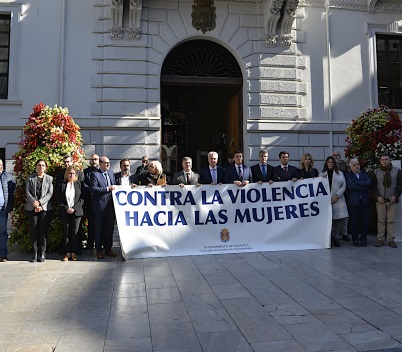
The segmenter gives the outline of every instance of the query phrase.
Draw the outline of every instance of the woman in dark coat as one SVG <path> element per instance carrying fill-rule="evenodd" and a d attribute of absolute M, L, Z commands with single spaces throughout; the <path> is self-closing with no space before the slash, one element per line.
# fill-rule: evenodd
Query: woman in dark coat
<path fill-rule="evenodd" d="M 59 213 L 62 223 L 65 248 L 66 254 L 62 260 L 67 262 L 70 257 L 75 262 L 77 259 L 75 252 L 79 238 L 78 232 L 83 214 L 84 194 L 84 187 L 77 177 L 77 171 L 73 166 L 69 166 L 65 172 L 63 181 L 58 188 L 57 197 L 59 208 Z"/>
<path fill-rule="evenodd" d="M 299 177 L 297 178 L 302 179 L 318 177 L 318 171 L 317 169 L 312 166 L 314 166 L 314 162 L 312 157 L 310 153 L 305 153 L 301 158 L 298 171 Z"/>

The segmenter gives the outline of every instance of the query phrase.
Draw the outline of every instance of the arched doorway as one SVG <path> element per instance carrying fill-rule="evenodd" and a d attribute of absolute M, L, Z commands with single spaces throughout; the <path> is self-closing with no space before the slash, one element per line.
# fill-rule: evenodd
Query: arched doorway
<path fill-rule="evenodd" d="M 180 44 L 168 54 L 163 64 L 161 74 L 162 145 L 162 158 L 165 170 L 172 173 L 181 170 L 181 160 L 183 156 L 192 156 L 194 171 L 207 165 L 207 151 L 216 150 L 220 156 L 219 164 L 225 165 L 228 154 L 243 147 L 242 125 L 243 121 L 242 110 L 242 84 L 243 80 L 240 67 L 233 55 L 224 47 L 214 42 L 206 40 L 192 40 Z"/>

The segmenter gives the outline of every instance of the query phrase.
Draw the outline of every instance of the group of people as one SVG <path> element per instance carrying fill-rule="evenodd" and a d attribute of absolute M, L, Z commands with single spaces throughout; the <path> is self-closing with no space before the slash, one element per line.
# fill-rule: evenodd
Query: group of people
<path fill-rule="evenodd" d="M 349 169 L 336 150 L 326 160 L 321 173 L 314 166 L 313 157 L 308 153 L 303 155 L 297 168 L 289 164 L 289 152 L 283 150 L 279 154 L 280 165 L 274 167 L 268 164 L 268 152 L 262 149 L 259 153 L 259 162 L 251 167 L 244 165 L 242 151 L 236 151 L 233 155 L 233 161 L 224 168 L 218 165 L 218 155 L 215 151 L 208 152 L 208 166 L 200 169 L 199 173 L 192 171 L 192 157 L 183 157 L 182 162 L 182 170 L 178 172 L 169 180 L 158 160 L 149 161 L 147 156 L 142 157 L 142 163 L 132 175 L 130 171 L 130 160 L 126 158 L 120 161 L 120 172 L 114 173 L 110 170 L 110 161 L 108 157 L 92 154 L 87 168 L 82 171 L 75 167 L 71 156 L 67 155 L 63 158 L 65 167 L 56 176 L 55 195 L 59 208 L 59 216 L 62 223 L 65 252 L 62 261 L 77 260 L 77 252 L 81 251 L 82 243 L 82 220 L 85 215 L 88 221 L 88 238 L 85 250 L 96 248 L 96 258 L 103 259 L 105 255 L 115 257 L 116 253 L 112 250 L 115 215 L 112 197 L 112 193 L 116 185 L 125 185 L 133 188 L 140 185 L 149 186 L 172 184 L 182 187 L 186 185 L 219 184 L 233 184 L 242 187 L 252 182 L 269 183 L 297 180 L 322 176 L 328 178 L 331 193 L 332 219 L 331 244 L 339 248 L 341 238 L 346 241 L 350 241 L 348 233 L 352 235 L 352 242 L 354 246 L 366 247 L 370 213 L 370 190 L 376 199 L 377 221 L 377 240 L 375 246 L 379 247 L 387 243 L 391 248 L 396 248 L 395 237 L 395 219 L 396 207 L 402 191 L 402 171 L 392 166 L 389 154 L 382 154 L 379 159 L 380 167 L 374 171 L 372 178 L 365 172 L 361 171 L 358 159 L 349 160 Z M 47 232 L 52 210 L 52 198 L 54 194 L 53 177 L 46 173 L 47 165 L 46 161 L 41 159 L 36 162 L 36 172 L 28 177 L 26 184 L 26 213 L 29 221 L 32 244 L 34 252 L 31 262 L 42 262 L 46 260 Z M 7 222 L 8 214 L 13 209 L 15 182 L 13 175 L 3 169 L 3 160 L 0 161 L 0 261 L 7 261 Z"/>
<path fill-rule="evenodd" d="M 225 168 L 217 166 L 218 155 L 215 151 L 208 154 L 208 162 L 209 166 L 200 170 L 199 174 L 192 171 L 192 161 L 190 157 L 183 158 L 182 163 L 183 170 L 173 175 L 171 183 L 181 185 L 190 184 L 194 185 L 209 184 L 233 183 L 239 186 L 244 186 L 251 182 L 267 182 L 271 184 L 275 182 L 312 178 L 320 176 L 328 178 L 331 194 L 332 215 L 331 246 L 340 247 L 340 238 L 346 241 L 350 241 L 348 233 L 352 235 L 352 242 L 354 246 L 367 247 L 367 234 L 369 229 L 370 209 L 370 190 L 376 199 L 377 221 L 377 236 L 376 247 L 383 246 L 386 240 L 389 247 L 396 248 L 395 237 L 395 218 L 396 206 L 402 191 L 402 171 L 398 168 L 392 166 L 391 159 L 388 154 L 382 154 L 379 159 L 380 167 L 375 170 L 371 179 L 367 173 L 360 170 L 360 162 L 356 159 L 350 159 L 348 168 L 346 162 L 342 160 L 339 152 L 335 150 L 326 160 L 322 171 L 320 173 L 314 166 L 314 161 L 311 153 L 306 153 L 300 158 L 299 168 L 289 165 L 289 152 L 283 150 L 279 154 L 280 165 L 274 167 L 268 164 L 268 154 L 267 150 L 260 150 L 259 155 L 259 162 L 249 168 L 243 164 L 243 155 L 241 151 L 234 152 L 233 163 Z"/>

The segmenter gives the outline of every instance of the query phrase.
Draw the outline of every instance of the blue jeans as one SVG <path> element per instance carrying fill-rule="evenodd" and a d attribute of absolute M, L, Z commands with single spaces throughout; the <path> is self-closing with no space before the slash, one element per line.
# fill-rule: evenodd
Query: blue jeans
<path fill-rule="evenodd" d="M 6 213 L 0 210 L 0 256 L 7 256 L 8 252 L 7 250 L 8 236 L 7 229 L 8 213 Z"/>

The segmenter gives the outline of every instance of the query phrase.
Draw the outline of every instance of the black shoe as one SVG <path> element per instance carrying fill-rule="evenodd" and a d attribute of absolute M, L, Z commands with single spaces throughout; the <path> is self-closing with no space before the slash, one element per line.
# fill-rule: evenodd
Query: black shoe
<path fill-rule="evenodd" d="M 353 241 L 353 245 L 354 247 L 358 247 L 359 246 L 359 242 L 357 241 Z"/>
<path fill-rule="evenodd" d="M 361 241 L 360 244 L 361 247 L 367 247 L 367 242 L 365 241 Z"/>
<path fill-rule="evenodd" d="M 346 241 L 350 241 L 350 237 L 349 239 L 348 235 L 342 235 L 342 240 Z"/>
<path fill-rule="evenodd" d="M 335 239 L 333 243 L 334 243 L 334 247 L 340 247 L 340 243 L 338 239 Z"/>
<path fill-rule="evenodd" d="M 45 262 L 45 253 L 42 253 L 39 257 L 37 261 L 40 262 Z"/>
<path fill-rule="evenodd" d="M 30 261 L 32 263 L 37 262 L 38 257 L 37 259 L 37 253 L 35 253 Z"/>

